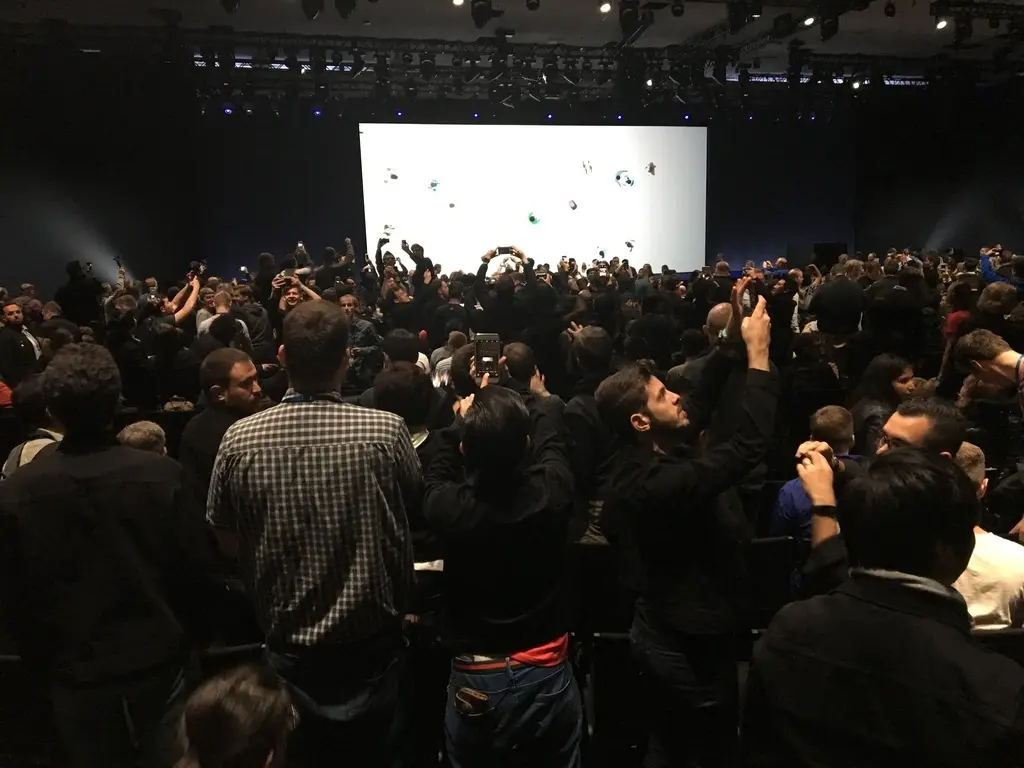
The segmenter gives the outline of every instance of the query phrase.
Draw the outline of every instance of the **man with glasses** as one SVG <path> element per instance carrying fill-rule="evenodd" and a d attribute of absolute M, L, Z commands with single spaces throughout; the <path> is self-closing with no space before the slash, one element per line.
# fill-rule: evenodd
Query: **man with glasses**
<path fill-rule="evenodd" d="M 904 401 L 884 425 L 877 450 L 878 455 L 902 447 L 911 447 L 948 459 L 954 458 L 965 436 L 967 422 L 953 404 L 938 398 Z M 803 587 L 807 594 L 821 594 L 836 587 L 848 578 L 849 564 L 848 552 L 837 521 L 836 493 L 831 487 L 824 491 L 804 484 L 812 505 L 811 536 L 812 551 L 804 567 Z M 845 462 L 835 458 L 831 446 L 822 442 L 807 442 L 798 447 L 797 458 L 801 465 L 815 454 L 821 454 L 834 468 L 837 488 L 859 475 L 864 471 L 852 462 Z"/>

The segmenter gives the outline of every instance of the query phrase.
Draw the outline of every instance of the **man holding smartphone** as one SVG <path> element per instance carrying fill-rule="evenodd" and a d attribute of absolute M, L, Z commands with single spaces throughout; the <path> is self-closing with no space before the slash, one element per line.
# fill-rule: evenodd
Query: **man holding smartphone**
<path fill-rule="evenodd" d="M 750 317 L 743 318 L 741 299 L 750 281 L 744 277 L 733 287 L 731 318 L 724 343 L 711 354 L 698 386 L 685 400 L 671 391 L 642 364 L 628 366 L 601 383 L 595 394 L 598 410 L 623 441 L 608 478 L 602 522 L 610 542 L 628 542 L 642 565 L 643 584 L 633 585 L 639 593 L 630 639 L 634 659 L 641 672 L 649 735 L 646 768 L 735 765 L 737 748 L 738 694 L 735 642 L 743 584 L 743 541 L 750 536 L 737 499 L 720 498 L 762 461 L 773 431 L 778 388 L 769 367 L 770 319 L 762 296 Z M 733 350 L 741 336 L 746 348 L 746 384 L 740 400 L 722 405 L 742 411 L 729 438 L 707 444 L 698 454 L 686 442 L 708 424 L 731 370 L 744 360 L 740 350 Z"/>

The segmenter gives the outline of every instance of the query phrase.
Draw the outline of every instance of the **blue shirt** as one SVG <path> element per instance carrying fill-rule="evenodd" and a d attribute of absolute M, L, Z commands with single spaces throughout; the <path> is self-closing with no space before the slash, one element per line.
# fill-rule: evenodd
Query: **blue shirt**
<path fill-rule="evenodd" d="M 769 536 L 790 536 L 799 541 L 809 541 L 811 524 L 811 502 L 802 486 L 801 482 L 798 478 L 787 482 L 781 488 L 774 507 L 769 528 Z M 848 455 L 838 455 L 837 458 L 857 461 L 860 457 Z"/>

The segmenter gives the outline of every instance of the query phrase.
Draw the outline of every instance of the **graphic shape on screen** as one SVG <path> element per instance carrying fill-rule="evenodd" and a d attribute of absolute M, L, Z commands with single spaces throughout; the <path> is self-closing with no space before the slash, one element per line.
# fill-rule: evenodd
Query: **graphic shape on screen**
<path fill-rule="evenodd" d="M 705 264 L 707 129 L 687 127 L 360 124 L 361 158 L 368 248 L 372 250 L 388 225 L 391 244 L 384 249 L 399 256 L 402 239 L 423 245 L 426 255 L 446 271 L 477 272 L 481 256 L 496 243 L 517 245 L 538 263 L 556 264 L 563 256 L 588 264 L 604 250 L 604 258 L 628 258 L 635 269 L 648 262 L 658 271 L 663 263 L 686 273 Z"/>

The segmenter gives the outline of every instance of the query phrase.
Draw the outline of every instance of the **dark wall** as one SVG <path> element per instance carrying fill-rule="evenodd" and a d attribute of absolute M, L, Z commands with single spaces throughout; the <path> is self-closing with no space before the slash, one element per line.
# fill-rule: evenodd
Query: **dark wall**
<path fill-rule="evenodd" d="M 708 263 L 713 263 L 715 255 L 721 252 L 734 268 L 740 268 L 747 259 L 759 265 L 766 258 L 774 259 L 796 251 L 810 254 L 814 242 L 847 242 L 852 250 L 854 245 L 855 171 L 855 147 L 848 121 L 838 116 L 830 121 L 762 123 L 756 120 L 722 124 L 712 120 L 709 141 L 707 245 Z"/>
<path fill-rule="evenodd" d="M 136 276 L 167 274 L 169 265 L 187 261 L 198 223 L 192 160 L 196 139 L 189 107 L 195 92 L 181 76 L 162 67 L 126 66 L 116 60 L 64 61 L 63 75 L 53 76 L 32 57 L 16 58 L 0 80 L 0 99 L 5 111 L 0 124 L 0 283 L 16 293 L 20 282 L 34 282 L 46 297 L 64 280 L 64 266 L 69 260 L 92 261 L 97 276 L 112 280 L 116 274 L 115 255 L 125 258 Z M 88 68 L 87 79 L 74 76 Z"/>
<path fill-rule="evenodd" d="M 902 104 L 872 103 L 858 113 L 857 234 L 861 250 L 883 250 L 888 247 L 964 248 L 965 253 L 974 254 L 982 244 L 999 241 L 1018 250 L 1024 249 L 1024 191 L 1020 183 L 1024 167 L 1019 128 L 1024 102 L 1016 92 L 998 89 L 986 91 L 910 94 Z"/>

